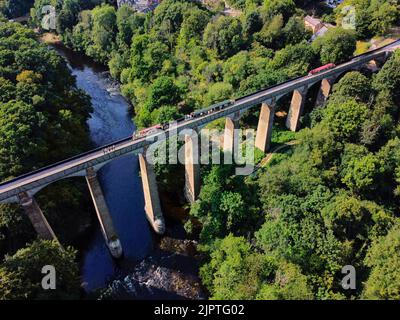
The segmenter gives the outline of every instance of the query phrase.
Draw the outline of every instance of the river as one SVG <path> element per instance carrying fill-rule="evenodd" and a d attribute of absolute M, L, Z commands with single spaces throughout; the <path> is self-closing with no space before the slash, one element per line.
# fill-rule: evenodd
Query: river
<path fill-rule="evenodd" d="M 152 250 L 153 244 L 151 231 L 145 216 L 143 192 L 140 178 L 138 161 L 136 155 L 127 155 L 108 164 L 99 171 L 99 179 L 116 229 L 121 241 L 124 253 L 124 259 L 117 261 L 111 258 L 98 224 L 94 229 L 95 230 L 84 247 L 81 265 L 81 274 L 85 290 L 90 291 L 104 287 L 108 282 L 119 274 L 125 273 Z M 90 96 L 94 111 L 88 121 L 91 139 L 95 146 L 100 146 L 131 135 L 136 130 L 129 113 L 129 104 L 119 93 L 118 86 L 111 80 L 107 71 L 104 67 L 98 65 L 81 55 L 74 53 L 60 45 L 52 46 L 65 58 L 72 73 L 76 78 L 77 86 Z"/>
<path fill-rule="evenodd" d="M 104 166 L 98 173 L 108 207 L 123 247 L 124 255 L 123 259 L 117 260 L 112 259 L 104 240 L 97 220 L 92 232 L 80 249 L 81 263 L 81 274 L 84 290 L 89 293 L 101 288 L 102 296 L 108 299 L 166 299 L 201 299 L 206 297 L 198 275 L 198 263 L 195 240 L 189 240 L 183 229 L 181 221 L 166 218 L 167 226 L 166 234 L 161 238 L 155 237 L 147 221 L 144 209 L 144 199 L 137 157 L 133 155 L 127 155 Z M 112 80 L 106 68 L 94 63 L 89 59 L 66 48 L 60 44 L 51 44 L 52 48 L 65 58 L 72 73 L 76 78 L 77 86 L 90 96 L 93 107 L 93 112 L 88 122 L 91 140 L 95 146 L 100 146 L 131 135 L 136 130 L 129 111 L 130 105 L 121 95 L 117 84 Z M 165 211 L 182 211 L 180 207 L 175 205 L 164 206 Z"/>

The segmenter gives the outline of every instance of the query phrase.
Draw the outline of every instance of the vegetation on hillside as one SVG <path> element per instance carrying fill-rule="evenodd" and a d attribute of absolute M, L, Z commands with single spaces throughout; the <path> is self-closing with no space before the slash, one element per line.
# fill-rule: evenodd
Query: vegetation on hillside
<path fill-rule="evenodd" d="M 90 101 L 86 94 L 76 88 L 75 81 L 62 57 L 37 42 L 35 34 L 30 30 L 16 23 L 0 23 L 0 182 L 9 179 L 84 151 L 89 147 L 88 129 L 86 122 L 91 111 Z M 57 250 L 54 244 L 43 243 L 24 249 L 18 250 L 35 239 L 36 235 L 28 218 L 18 205 L 0 204 L 0 255 L 15 255 L 6 259 L 0 266 L 0 297 L 9 298 L 38 298 L 37 288 L 26 286 L 32 271 L 28 256 L 38 254 L 38 259 L 46 256 L 46 250 Z M 88 224 L 89 218 L 88 202 L 84 196 L 84 183 L 59 182 L 40 192 L 37 198 L 45 215 L 63 243 L 71 243 L 83 226 Z M 76 278 L 75 252 L 60 253 L 65 265 L 65 272 L 71 272 Z M 67 292 L 70 279 L 65 278 Z M 68 276 L 64 271 L 59 276 Z M 71 295 L 77 294 L 71 290 Z"/>
<path fill-rule="evenodd" d="M 312 298 L 323 299 L 365 298 L 383 299 L 398 299 L 400 287 L 398 280 L 400 255 L 397 251 L 400 198 L 400 165 L 400 124 L 399 120 L 400 52 L 397 52 L 373 78 L 357 72 L 347 73 L 335 86 L 327 105 L 312 112 L 313 126 L 300 131 L 300 144 L 289 154 L 260 174 L 258 179 L 245 179 L 240 188 L 235 181 L 240 178 L 220 166 L 215 166 L 205 178 L 199 199 L 190 212 L 202 222 L 201 239 L 203 249 L 209 257 L 209 261 L 203 266 L 201 274 L 213 298 L 218 299 L 304 299 Z M 357 291 L 344 291 L 340 284 L 342 277 L 341 270 L 344 265 L 353 265 L 357 271 Z M 259 190 L 257 196 L 247 190 Z"/>
<path fill-rule="evenodd" d="M 80 286 L 78 265 L 74 262 L 76 255 L 76 251 L 70 247 L 62 249 L 58 243 L 49 241 L 37 240 L 25 248 L 19 250 L 12 256 L 7 256 L 4 262 L 0 267 L 0 300 L 31 299 L 75 299 L 79 298 L 79 294 Z M 50 265 L 54 267 L 56 271 L 56 276 L 55 280 L 56 288 L 53 290 L 43 290 L 41 285 L 44 275 L 41 271 L 45 265 Z"/>
<path fill-rule="evenodd" d="M 359 39 L 367 39 L 376 36 L 381 36 L 387 34 L 390 30 L 391 27 L 400 25 L 400 3 L 396 0 L 345 0 L 341 5 L 336 8 L 334 13 L 336 21 L 340 23 L 341 22 L 346 11 L 345 8 L 351 6 L 355 8 L 355 22 L 356 32 Z"/>
<path fill-rule="evenodd" d="M 399 256 L 398 252 L 400 192 L 400 125 L 399 121 L 400 55 L 398 51 L 375 76 L 368 72 L 349 72 L 340 79 L 327 103 L 311 112 L 302 123 L 309 125 L 298 134 L 299 145 L 289 152 L 278 157 L 255 177 L 234 176 L 234 166 L 222 165 L 203 168 L 203 182 L 199 200 L 190 207 L 191 220 L 185 225 L 189 232 L 200 222 L 200 248 L 204 257 L 201 276 L 213 299 L 294 299 L 399 298 Z M 237 97 L 306 73 L 314 67 L 330 62 L 339 63 L 351 57 L 356 49 L 356 40 L 384 34 L 399 21 L 399 10 L 396 1 L 354 0 L 344 2 L 357 6 L 356 31 L 335 27 L 309 45 L 310 33 L 303 24 L 304 9 L 311 1 L 245 0 L 228 0 L 228 4 L 242 11 L 240 17 L 222 15 L 218 6 L 208 8 L 199 3 L 180 0 L 165 0 L 153 11 L 143 15 L 126 6 L 117 9 L 106 1 L 57 0 L 36 0 L 31 13 L 33 25 L 39 26 L 42 4 L 54 4 L 58 11 L 57 30 L 66 45 L 110 67 L 111 74 L 122 82 L 122 93 L 134 104 L 136 124 L 141 127 L 174 119 L 194 110 L 231 97 Z M 31 31 L 8 23 L 3 28 L 0 54 L 1 120 L 0 136 L 3 140 L 0 151 L 0 176 L 4 179 L 84 147 L 85 139 L 73 140 L 84 135 L 88 104 L 77 90 L 65 67 L 53 53 L 49 53 L 35 42 Z M 32 230 L 25 218 L 9 205 L 0 208 L 1 248 L 10 247 L 11 239 L 32 238 Z M 340 286 L 342 266 L 351 264 L 357 269 L 357 290 L 347 291 Z M 12 283 L 12 260 L 26 255 L 18 251 L 0 270 Z M 171 184 L 171 168 L 161 167 L 163 185 Z M 259 113 L 251 111 L 243 119 L 243 125 L 252 126 Z M 324 19 L 341 22 L 340 8 Z M 52 78 L 54 67 L 64 76 Z M 61 131 L 62 140 L 48 133 Z M 282 99 L 278 107 L 284 112 L 286 100 Z M 35 297 L 35 287 L 26 295 Z M 31 273 L 27 268 L 20 277 Z M 74 199 L 78 195 L 70 192 L 69 196 Z"/>
<path fill-rule="evenodd" d="M 139 127 L 146 127 L 155 123 L 172 120 L 186 113 L 224 99 L 242 95 L 275 84 L 288 78 L 306 73 L 311 68 L 327 60 L 340 61 L 352 55 L 355 48 L 355 36 L 350 32 L 338 29 L 330 32 L 328 36 L 312 47 L 307 44 L 310 34 L 305 28 L 303 21 L 304 12 L 296 8 L 292 1 L 267 1 L 262 4 L 256 1 L 237 18 L 222 15 L 211 10 L 198 3 L 178 0 L 165 0 L 154 11 L 146 14 L 138 13 L 125 5 L 117 10 L 111 5 L 103 4 L 91 10 L 81 10 L 78 18 L 65 20 L 58 18 L 57 29 L 66 44 L 75 50 L 83 52 L 97 61 L 109 65 L 111 74 L 122 82 L 122 93 L 134 103 L 136 116 L 135 121 Z M 71 1 L 65 1 L 61 8 L 66 15 L 77 16 L 67 4 Z M 34 7 L 39 9 L 44 0 L 37 0 Z M 36 11 L 32 10 L 33 17 L 37 16 Z"/>

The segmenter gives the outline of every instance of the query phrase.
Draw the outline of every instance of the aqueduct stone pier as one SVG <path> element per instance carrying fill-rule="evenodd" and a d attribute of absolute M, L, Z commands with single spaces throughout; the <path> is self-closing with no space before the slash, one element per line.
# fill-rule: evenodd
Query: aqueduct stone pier
<path fill-rule="evenodd" d="M 255 146 L 264 152 L 268 151 L 271 141 L 276 104 L 283 97 L 288 94 L 292 94 L 291 102 L 286 121 L 287 128 L 293 131 L 298 130 L 301 117 L 309 88 L 317 83 L 321 83 L 316 104 L 323 104 L 327 98 L 336 79 L 342 74 L 351 70 L 357 70 L 364 65 L 373 62 L 375 66 L 383 64 L 392 52 L 400 47 L 400 39 L 391 44 L 355 57 L 331 69 L 316 74 L 299 77 L 235 100 L 232 104 L 216 111 L 204 114 L 195 118 L 189 118 L 161 132 L 150 134 L 151 139 L 144 137 L 133 139 L 129 137 L 24 175 L 0 184 L 0 203 L 20 203 L 40 238 L 58 240 L 43 213 L 34 198 L 35 194 L 45 187 L 62 179 L 80 176 L 84 176 L 87 182 L 104 238 L 112 256 L 116 258 L 120 257 L 123 251 L 102 191 L 101 186 L 97 178 L 97 172 L 106 164 L 116 158 L 132 153 L 137 154 L 139 159 L 145 203 L 146 216 L 155 232 L 162 234 L 166 228 L 163 216 L 153 167 L 147 160 L 145 154 L 146 148 L 154 142 L 169 138 L 187 129 L 198 131 L 206 124 L 220 118 L 226 118 L 223 151 L 235 153 L 235 129 L 239 128 L 240 115 L 247 110 L 261 104 L 261 110 L 256 135 Z M 189 202 L 195 202 L 200 190 L 199 155 L 197 137 L 185 135 L 185 196 Z"/>

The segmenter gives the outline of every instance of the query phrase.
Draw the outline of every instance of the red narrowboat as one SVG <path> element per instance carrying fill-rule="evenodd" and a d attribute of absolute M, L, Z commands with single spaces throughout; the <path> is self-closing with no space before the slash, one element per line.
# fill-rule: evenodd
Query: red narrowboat
<path fill-rule="evenodd" d="M 333 68 L 337 66 L 333 63 L 328 63 L 330 64 L 327 64 L 323 66 L 317 68 L 310 71 L 308 75 L 314 75 L 319 73 Z"/>

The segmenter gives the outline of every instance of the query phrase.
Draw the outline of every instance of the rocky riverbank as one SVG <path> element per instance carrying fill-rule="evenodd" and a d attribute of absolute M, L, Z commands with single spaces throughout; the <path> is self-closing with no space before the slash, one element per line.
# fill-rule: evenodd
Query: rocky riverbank
<path fill-rule="evenodd" d="M 129 274 L 111 282 L 107 288 L 101 293 L 99 299 L 176 299 L 207 299 L 207 292 L 203 287 L 200 279 L 198 275 L 199 271 L 200 255 L 197 251 L 197 240 L 189 238 L 183 227 L 184 222 L 188 216 L 188 210 L 184 205 L 184 201 L 181 195 L 173 193 L 161 193 L 160 196 L 164 214 L 166 218 L 166 231 L 165 235 L 156 239 L 156 247 L 153 252 L 136 266 Z"/>
<path fill-rule="evenodd" d="M 154 252 L 140 263 L 127 275 L 111 282 L 107 288 L 100 294 L 99 299 L 117 300 L 124 299 L 206 299 L 207 295 L 198 276 L 199 260 L 199 256 L 196 249 L 198 243 L 194 240 L 182 239 L 176 238 L 176 235 L 182 233 L 182 226 L 172 222 L 174 225 L 170 227 L 171 221 L 167 221 L 167 231 L 165 236 L 160 239 Z"/>

